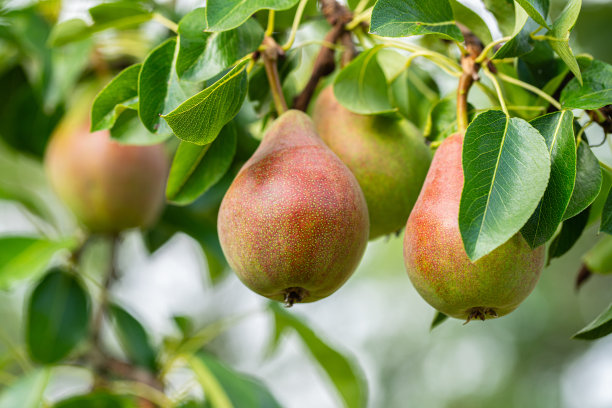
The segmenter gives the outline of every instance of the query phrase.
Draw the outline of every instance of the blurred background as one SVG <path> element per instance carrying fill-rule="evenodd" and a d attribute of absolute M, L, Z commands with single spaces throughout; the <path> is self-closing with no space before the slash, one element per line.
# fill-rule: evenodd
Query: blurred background
<path fill-rule="evenodd" d="M 591 223 L 576 246 L 562 258 L 551 261 L 535 290 L 515 312 L 500 319 L 466 324 L 453 318 L 429 332 L 434 312 L 414 290 L 405 272 L 402 255 L 402 237 L 383 238 L 371 243 L 356 273 L 335 295 L 316 303 L 294 306 L 289 312 L 304 318 L 318 335 L 354 359 L 367 383 L 370 407 L 532 407 L 603 408 L 612 406 L 612 336 L 590 343 L 569 338 L 601 312 L 612 301 L 612 276 L 595 275 L 576 292 L 575 279 L 584 255 L 599 239 L 597 225 Z M 325 376 L 294 333 L 285 337 L 274 355 L 267 353 L 273 328 L 270 315 L 265 313 L 266 301 L 243 286 L 232 273 L 213 286 L 204 253 L 193 239 L 179 232 L 151 255 L 140 233 L 132 231 L 122 241 L 119 254 L 121 277 L 111 294 L 142 320 L 156 344 L 178 333 L 171 317 L 188 316 L 200 326 L 227 316 L 245 315 L 241 320 L 211 342 L 207 348 L 237 370 L 260 377 L 284 407 L 295 408 L 340 406 L 339 398 Z M 72 91 L 75 80 L 69 78 L 72 59 L 51 87 L 44 116 L 32 113 L 30 95 L 23 94 L 0 102 L 0 132 L 6 137 L 34 131 L 51 119 L 63 94 Z M 4 142 L 0 143 L 0 177 L 35 192 L 47 202 L 59 221 L 69 229 L 75 223 L 48 189 L 37 155 L 41 147 L 32 145 L 29 153 L 17 153 Z M 612 2 L 605 0 L 585 0 L 573 38 L 573 50 L 590 53 L 612 64 Z M 29 281 L 0 292 L 0 357 L 11 347 L 23 348 L 24 297 L 32 289 Z M 0 235 L 35 234 L 39 226 L 16 203 L 0 200 Z M 88 379 L 75 367 L 60 367 L 45 395 L 51 402 L 86 388 Z M 63 0 L 59 20 L 76 17 L 87 18 L 87 10 L 95 1 Z M 88 251 L 86 262 L 94 276 L 107 249 L 102 242 Z M 501 36 L 490 15 L 478 1 L 464 1 L 480 13 L 490 25 L 495 37 Z M 4 94 L 17 81 L 3 64 L 1 88 Z M 612 165 L 609 142 L 593 150 L 601 160 Z M 10 128 L 7 117 L 28 111 L 32 114 L 20 119 L 21 129 Z M 189 373 L 178 371 L 170 377 L 177 388 L 190 380 Z M 112 53 L 118 37 L 102 34 L 101 42 L 108 38 L 107 48 L 101 47 L 101 53 Z M 600 128 L 592 127 L 586 132 L 592 145 L 603 138 Z M 177 0 L 176 5 L 183 13 L 204 2 Z M 21 8 L 31 1 L 4 1 L 4 7 Z M 435 77 L 443 90 L 455 86 L 445 77 Z M 131 35 L 129 31 L 119 36 L 124 47 L 130 48 Z M 153 46 L 158 26 L 152 24 L 147 33 Z M 10 52 L 0 43 L 0 60 L 11 58 Z M 133 56 L 142 58 L 148 50 L 131 47 Z M 554 0 L 553 11 L 563 7 L 563 0 Z M 41 69 L 33 58 L 31 70 Z M 62 64 L 62 55 L 53 55 L 58 64 Z M 602 191 L 608 191 L 610 180 L 606 180 Z M 104 339 L 111 345 L 117 341 L 111 337 Z M 17 22 L 1 20 L 3 26 Z"/>

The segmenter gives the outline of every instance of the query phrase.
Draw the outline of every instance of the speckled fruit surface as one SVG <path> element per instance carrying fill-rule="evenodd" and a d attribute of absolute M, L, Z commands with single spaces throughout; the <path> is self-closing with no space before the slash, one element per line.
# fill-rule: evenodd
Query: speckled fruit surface
<path fill-rule="evenodd" d="M 369 116 L 352 113 L 341 105 L 334 96 L 332 87 L 329 86 L 322 91 L 314 104 L 313 117 L 318 133 L 324 141 L 352 171 L 361 187 L 367 202 L 370 218 L 370 239 L 399 231 L 405 224 L 417 198 L 427 173 L 431 158 L 430 149 L 426 146 L 422 137 L 404 120 L 397 120 L 375 115 Z"/>
<path fill-rule="evenodd" d="M 89 133 L 89 123 L 81 123 L 75 126 L 64 126 L 54 134 L 47 149 L 45 159 L 45 169 L 53 189 L 72 211 L 80 222 L 91 231 L 108 233 L 149 225 L 155 221 L 162 210 L 165 199 L 164 193 L 168 168 L 168 161 L 162 145 L 146 146 L 134 146 L 122 145 L 111 139 L 108 131 Z"/>
<path fill-rule="evenodd" d="M 290 110 L 279 117 L 268 131 L 257 150 L 241 169 L 223 199 L 218 216 L 218 233 L 223 251 L 229 263 L 244 284 L 259 294 L 275 300 L 291 303 L 316 301 L 333 293 L 349 278 L 359 263 L 367 244 L 369 225 L 367 208 L 364 197 L 354 176 L 332 151 L 325 146 L 316 133 L 311 119 L 302 112 Z"/>
<path fill-rule="evenodd" d="M 455 134 L 443 141 L 436 153 L 420 195 L 407 223 L 404 240 L 404 258 L 408 274 L 414 286 L 423 298 L 440 312 L 459 319 L 490 318 L 510 313 L 530 294 L 538 281 L 545 257 L 544 245 L 532 251 L 521 235 L 517 234 L 504 244 L 474 263 L 470 261 L 464 249 L 458 225 L 459 202 L 463 186 L 462 151 L 463 135 Z"/>

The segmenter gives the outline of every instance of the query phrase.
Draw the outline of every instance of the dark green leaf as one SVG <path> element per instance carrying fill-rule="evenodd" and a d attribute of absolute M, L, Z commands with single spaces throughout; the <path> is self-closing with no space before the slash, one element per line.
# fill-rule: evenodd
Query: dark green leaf
<path fill-rule="evenodd" d="M 22 377 L 10 386 L 2 389 L 0 392 L 0 408 L 39 408 L 43 395 L 45 389 L 49 381 L 50 373 L 48 369 L 38 369 Z"/>
<path fill-rule="evenodd" d="M 137 408 L 139 405 L 132 399 L 124 396 L 114 395 L 104 391 L 97 391 L 90 394 L 72 397 L 61 401 L 53 405 L 53 408 Z"/>
<path fill-rule="evenodd" d="M 514 18 L 515 14 L 515 9 L 514 0 L 484 0 L 485 6 L 494 16 L 503 35 L 508 36 L 513 32 L 515 26 L 515 22 Z"/>
<path fill-rule="evenodd" d="M 439 99 L 439 90 L 436 83 L 428 72 L 413 65 L 406 69 L 403 63 L 400 73 L 393 78 L 388 78 L 391 82 L 390 88 L 391 92 L 392 106 L 396 107 L 403 116 L 409 120 L 416 126 L 421 129 L 425 126 L 429 112 L 433 104 L 437 103 Z M 380 59 L 384 52 L 379 52 L 379 62 L 383 67 L 386 63 Z M 399 55 L 392 51 L 390 56 Z"/>
<path fill-rule="evenodd" d="M 163 117 L 172 129 L 177 137 L 185 141 L 199 145 L 205 145 L 211 143 L 217 136 L 223 127 L 238 113 L 247 93 L 247 76 L 245 71 L 246 60 L 238 65 L 216 82 L 199 93 L 190 98 L 179 106 L 173 111 Z"/>
<path fill-rule="evenodd" d="M 63 249 L 73 249 L 76 243 L 75 240 L 69 239 L 61 241 L 51 241 L 46 239 L 25 237 L 0 237 L 0 288 L 5 289 L 9 288 L 15 283 L 23 279 L 36 277 L 45 271 L 54 254 Z"/>
<path fill-rule="evenodd" d="M 220 134 L 212 143 L 202 146 L 182 141 L 177 150 L 171 167 L 166 190 L 166 196 L 168 200 L 174 203 L 183 205 L 191 203 L 221 179 L 231 166 L 236 151 L 237 139 L 235 125 L 231 122 L 222 129 Z"/>
<path fill-rule="evenodd" d="M 547 21 L 549 6 L 549 0 L 515 0 L 527 13 L 534 20 L 539 24 L 545 27 L 548 27 Z"/>
<path fill-rule="evenodd" d="M 459 226 L 467 255 L 473 262 L 489 253 L 512 237 L 525 223 L 536 208 L 547 186 L 550 172 L 550 156 L 543 138 L 528 122 L 518 118 L 510 118 L 500 111 L 488 111 L 477 116 L 467 129 L 464 140 L 462 158 L 465 181 L 460 203 L 459 218 Z"/>
<path fill-rule="evenodd" d="M 553 24 L 551 29 L 547 35 L 553 37 L 549 42 L 554 51 L 560 56 L 580 83 L 582 84 L 581 72 L 575 57 L 569 45 L 569 35 L 577 20 L 581 8 L 582 0 L 569 0 L 569 1 L 562 13 Z"/>
<path fill-rule="evenodd" d="M 91 116 L 91 130 L 92 132 L 111 128 L 114 124 L 120 114 L 126 109 L 137 109 L 138 99 L 138 79 L 142 64 L 135 64 L 121 71 L 115 78 L 102 89 L 93 102 Z"/>
<path fill-rule="evenodd" d="M 191 81 L 203 81 L 213 77 L 229 67 L 239 59 L 256 50 L 263 40 L 264 31 L 258 23 L 252 19 L 247 20 L 244 24 L 234 30 L 218 33 L 205 33 L 206 26 L 205 13 L 205 8 L 198 8 L 189 13 L 180 21 L 178 30 L 180 38 L 178 55 L 176 65 L 176 70 L 180 78 Z"/>
<path fill-rule="evenodd" d="M 372 12 L 370 32 L 381 36 L 392 37 L 402 37 L 415 35 L 434 34 L 450 40 L 463 41 L 463 37 L 455 22 L 449 0 L 430 0 L 426 2 L 415 0 L 378 0 Z"/>
<path fill-rule="evenodd" d="M 344 403 L 348 407 L 360 407 L 365 406 L 366 400 L 366 386 L 361 376 L 361 374 L 356 368 L 354 362 L 327 344 L 309 327 L 303 322 L 295 316 L 289 313 L 276 303 L 270 303 L 270 307 L 274 313 L 275 325 L 275 337 L 278 339 L 284 331 L 290 329 L 295 331 L 300 337 L 312 355 L 327 374 L 339 393 Z"/>
<path fill-rule="evenodd" d="M 536 248 L 552 238 L 563 219 L 564 214 L 572 195 L 576 174 L 576 149 L 573 128 L 573 115 L 571 111 L 566 110 L 544 115 L 529 122 L 544 138 L 550 155 L 551 163 L 550 178 L 546 190 L 535 211 L 521 230 L 522 235 L 532 248 Z"/>
<path fill-rule="evenodd" d="M 430 327 L 430 330 L 432 330 L 442 323 L 448 319 L 448 316 L 438 311 L 436 311 L 436 313 Z"/>
<path fill-rule="evenodd" d="M 261 408 L 280 408 L 281 406 L 263 383 L 254 377 L 236 372 L 215 358 L 203 352 L 199 352 L 188 360 L 206 395 L 205 407 L 226 408 L 256 407 Z"/>
<path fill-rule="evenodd" d="M 428 113 L 427 119 L 424 130 L 424 136 L 431 141 L 441 141 L 457 131 L 456 96 L 452 94 L 435 103 Z M 470 122 L 474 116 L 475 109 L 471 104 L 468 104 L 468 117 Z"/>
<path fill-rule="evenodd" d="M 590 272 L 601 274 L 608 274 L 612 273 L 612 237 L 605 235 L 598 241 L 596 245 L 587 252 L 584 257 L 584 261 Z"/>
<path fill-rule="evenodd" d="M 394 111 L 389 100 L 389 94 L 387 85 L 385 75 L 377 60 L 376 54 L 381 48 L 380 45 L 362 53 L 339 72 L 335 79 L 333 87 L 335 96 L 341 104 L 351 111 L 361 114 L 377 114 Z"/>
<path fill-rule="evenodd" d="M 67 356 L 86 335 L 90 314 L 90 303 L 88 295 L 79 281 L 72 275 L 60 269 L 56 268 L 46 275 L 36 287 L 30 297 L 27 315 L 26 341 L 30 355 L 34 360 L 44 364 L 52 364 Z"/>
<path fill-rule="evenodd" d="M 606 200 L 602 213 L 600 228 L 600 232 L 604 232 L 612 235 L 612 189 L 611 189 Z"/>
<path fill-rule="evenodd" d="M 606 310 L 593 321 L 573 336 L 574 339 L 593 340 L 606 336 L 612 332 L 612 305 L 610 305 L 607 310 Z"/>
<path fill-rule="evenodd" d="M 178 78 L 173 68 L 177 38 L 170 38 L 149 53 L 142 66 L 139 77 L 138 89 L 139 103 L 139 116 L 142 122 L 149 131 L 155 133 L 167 133 L 168 130 L 160 116 L 166 114 L 176 108 L 186 97 L 178 82 Z"/>
<path fill-rule="evenodd" d="M 563 107 L 573 109 L 597 109 L 612 103 L 612 66 L 601 61 L 593 60 L 591 64 L 583 71 L 583 82 L 582 86 L 576 78 L 572 79 L 562 91 L 560 99 Z"/>
<path fill-rule="evenodd" d="M 455 20 L 468 28 L 486 45 L 493 41 L 490 31 L 487 25 L 479 15 L 471 9 L 461 3 L 457 0 L 450 0 L 450 4 L 452 9 Z"/>
<path fill-rule="evenodd" d="M 241 25 L 253 14 L 257 11 L 262 9 L 283 10 L 293 7 L 299 0 L 208 0 L 207 3 L 206 13 L 207 31 L 213 32 L 218 31 L 226 31 L 237 27 Z"/>
<path fill-rule="evenodd" d="M 589 207 L 577 215 L 564 221 L 560 232 L 551 243 L 549 249 L 549 262 L 554 258 L 560 257 L 569 251 L 579 239 L 587 224 L 588 218 L 589 220 L 590 207 Z"/>
<path fill-rule="evenodd" d="M 598 160 L 592 152 L 584 140 L 578 144 L 576 166 L 576 179 L 573 193 L 563 218 L 564 220 L 573 217 L 588 207 L 596 198 L 600 191 L 602 183 L 602 178 L 601 169 Z"/>
<path fill-rule="evenodd" d="M 540 26 L 534 20 L 527 16 L 517 8 L 516 22 L 517 26 L 513 34 L 512 38 L 508 41 L 494 54 L 493 59 L 499 59 L 508 58 L 521 56 L 530 52 L 534 49 L 533 42 L 530 35 Z"/>
<path fill-rule="evenodd" d="M 138 366 L 143 367 L 153 372 L 157 370 L 156 354 L 150 343 L 147 333 L 141 324 L 132 315 L 116 304 L 110 305 L 110 312 L 114 322 L 120 343 L 129 360 Z"/>

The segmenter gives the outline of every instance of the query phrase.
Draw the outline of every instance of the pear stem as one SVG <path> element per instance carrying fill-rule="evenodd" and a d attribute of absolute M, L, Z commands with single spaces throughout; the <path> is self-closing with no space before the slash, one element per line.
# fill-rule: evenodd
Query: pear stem
<path fill-rule="evenodd" d="M 472 33 L 464 27 L 460 26 L 464 36 L 466 44 L 466 53 L 461 55 L 461 65 L 462 71 L 457 90 L 457 124 L 459 133 L 465 133 L 469 123 L 468 110 L 468 97 L 469 91 L 475 81 L 479 81 L 480 78 L 478 72 L 480 68 L 480 64 L 475 61 L 482 52 L 483 46 L 479 39 Z"/>
<path fill-rule="evenodd" d="M 263 41 L 264 49 L 262 53 L 264 65 L 271 92 L 276 110 L 279 116 L 288 110 L 287 104 L 283 94 L 277 65 L 278 57 L 285 54 L 280 46 L 276 43 L 272 37 L 266 36 Z"/>

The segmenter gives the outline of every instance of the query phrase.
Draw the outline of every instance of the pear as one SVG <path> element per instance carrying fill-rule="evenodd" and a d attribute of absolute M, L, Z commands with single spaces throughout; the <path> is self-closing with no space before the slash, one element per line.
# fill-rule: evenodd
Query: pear
<path fill-rule="evenodd" d="M 426 175 L 431 159 L 430 149 L 426 146 L 423 139 L 408 121 L 373 115 L 372 116 L 356 114 L 343 107 L 336 99 L 331 86 L 324 89 L 317 98 L 313 111 L 313 120 L 322 139 L 352 171 L 358 181 L 365 196 L 370 216 L 370 239 L 399 231 L 405 224 L 417 198 Z"/>
<path fill-rule="evenodd" d="M 456 318 L 469 320 L 477 318 L 482 320 L 505 315 L 511 312 L 531 293 L 539 278 L 544 262 L 545 253 L 543 245 L 532 251 L 520 234 L 516 234 L 505 243 L 487 255 L 473 262 L 468 258 L 463 245 L 458 224 L 459 205 L 464 181 L 462 165 L 463 134 L 454 134 L 443 141 L 436 152 L 420 195 L 406 225 L 404 241 L 404 258 L 408 274 L 415 288 L 424 299 L 440 312 Z"/>
<path fill-rule="evenodd" d="M 311 119 L 303 112 L 290 110 L 280 116 L 267 132 L 257 150 L 241 169 L 223 198 L 218 217 L 218 231 L 222 249 L 229 263 L 243 283 L 255 292 L 271 299 L 285 302 L 288 306 L 300 302 L 312 302 L 332 294 L 349 278 L 359 263 L 367 244 L 369 227 L 367 204 L 357 182 L 349 170 L 331 150 L 325 146 L 317 134 Z"/>
<path fill-rule="evenodd" d="M 168 160 L 162 145 L 142 146 L 123 145 L 111 139 L 109 131 L 89 132 L 89 122 L 70 118 L 54 132 L 45 154 L 45 169 L 52 187 L 58 195 L 87 229 L 95 233 L 115 233 L 126 229 L 149 226 L 157 219 L 163 207 L 165 199 L 164 193 L 168 168 Z"/>

